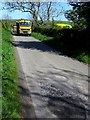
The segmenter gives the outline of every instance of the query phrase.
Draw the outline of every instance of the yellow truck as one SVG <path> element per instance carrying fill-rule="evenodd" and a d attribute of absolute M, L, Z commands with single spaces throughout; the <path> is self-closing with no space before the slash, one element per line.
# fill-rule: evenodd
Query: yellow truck
<path fill-rule="evenodd" d="M 22 19 L 18 21 L 16 21 L 16 26 L 15 24 L 12 28 L 12 33 L 15 34 L 20 35 L 18 34 L 27 35 L 31 35 L 31 30 L 32 32 L 31 26 L 31 22 L 28 20 Z"/>

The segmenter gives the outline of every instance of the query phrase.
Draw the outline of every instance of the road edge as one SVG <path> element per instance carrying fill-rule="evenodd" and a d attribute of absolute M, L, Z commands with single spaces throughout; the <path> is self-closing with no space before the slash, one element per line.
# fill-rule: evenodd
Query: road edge
<path fill-rule="evenodd" d="M 18 75 L 18 92 L 20 96 L 19 101 L 20 99 L 21 107 L 20 113 L 22 118 L 33 118 L 31 119 L 36 120 L 36 116 L 33 104 L 31 97 L 30 92 L 27 88 L 28 88 L 26 83 L 26 79 L 24 74 L 20 60 L 18 52 L 16 47 L 14 46 L 16 61 L 17 67 L 18 73 L 17 71 Z M 27 106 L 29 107 L 27 108 L 26 106 Z M 28 104 L 26 105 L 24 104 Z"/>

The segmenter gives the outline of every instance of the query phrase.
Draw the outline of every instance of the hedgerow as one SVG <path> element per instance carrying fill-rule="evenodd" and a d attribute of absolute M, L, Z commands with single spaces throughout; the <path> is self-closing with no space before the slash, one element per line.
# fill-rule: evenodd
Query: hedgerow
<path fill-rule="evenodd" d="M 73 28 L 71 29 L 67 28 L 63 28 L 63 29 L 60 27 L 53 25 L 55 26 L 48 25 L 44 26 L 46 25 L 42 26 L 34 26 L 33 28 L 33 32 L 42 33 L 40 34 L 45 35 L 49 37 L 53 37 L 54 38 L 46 41 L 45 42 L 53 47 L 54 47 L 58 50 L 62 51 L 66 54 L 72 57 L 81 58 L 76 56 L 80 56 L 78 55 L 82 56 L 82 54 L 85 54 L 85 56 L 90 56 L 89 50 L 90 40 L 89 42 L 90 38 L 89 33 L 90 31 L 88 29 L 80 30 Z M 87 61 L 88 63 L 88 59 L 87 57 Z M 84 56 L 83 57 L 84 59 Z M 86 57 L 85 58 L 86 60 Z"/>

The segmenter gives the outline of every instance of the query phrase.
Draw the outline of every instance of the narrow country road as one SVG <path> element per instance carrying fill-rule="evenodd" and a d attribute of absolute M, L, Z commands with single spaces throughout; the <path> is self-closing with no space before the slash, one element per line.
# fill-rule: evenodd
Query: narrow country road
<path fill-rule="evenodd" d="M 17 62 L 19 70 L 19 78 L 20 82 L 19 86 L 20 90 L 20 93 L 22 97 L 22 114 L 24 118 L 56 118 L 61 120 L 61 118 L 67 119 L 70 120 L 70 118 L 78 118 L 78 120 L 82 119 L 83 120 L 87 120 L 90 109 L 88 101 L 88 84 L 90 76 L 88 76 L 88 65 L 82 63 L 76 60 L 72 59 L 57 52 L 41 42 L 32 37 L 24 36 L 12 36 L 14 37 L 13 46 L 14 44 L 16 50 Z"/>

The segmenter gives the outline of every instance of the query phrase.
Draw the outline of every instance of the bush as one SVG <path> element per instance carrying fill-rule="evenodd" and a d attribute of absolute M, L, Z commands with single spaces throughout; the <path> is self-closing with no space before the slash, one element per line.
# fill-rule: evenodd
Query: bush
<path fill-rule="evenodd" d="M 43 26 L 37 26 L 35 27 L 34 25 L 33 30 L 35 32 L 40 33 L 49 37 L 53 37 L 53 39 L 49 39 L 46 41 L 44 42 L 47 44 L 55 48 L 60 51 L 61 51 L 70 56 L 74 57 L 78 59 L 86 62 L 87 60 L 87 56 L 90 56 L 89 50 L 90 48 L 88 47 L 90 44 L 90 35 L 89 37 L 90 31 L 88 29 L 80 30 L 75 28 L 74 30 L 74 28 L 72 29 L 65 28 L 61 29 L 60 27 L 56 26 L 49 25 L 45 26 L 45 25 Z M 83 54 L 84 52 L 84 56 Z M 78 56 L 80 57 L 77 57 Z"/>
<path fill-rule="evenodd" d="M 62 29 L 59 27 L 53 26 L 53 27 L 50 25 L 46 26 L 34 26 L 32 31 L 35 32 L 37 32 L 48 36 L 52 36 L 51 37 L 56 35 L 59 29 Z"/>
<path fill-rule="evenodd" d="M 2 28 L 4 28 L 6 30 L 11 30 L 11 28 L 15 23 L 15 21 L 13 20 L 2 20 Z"/>

